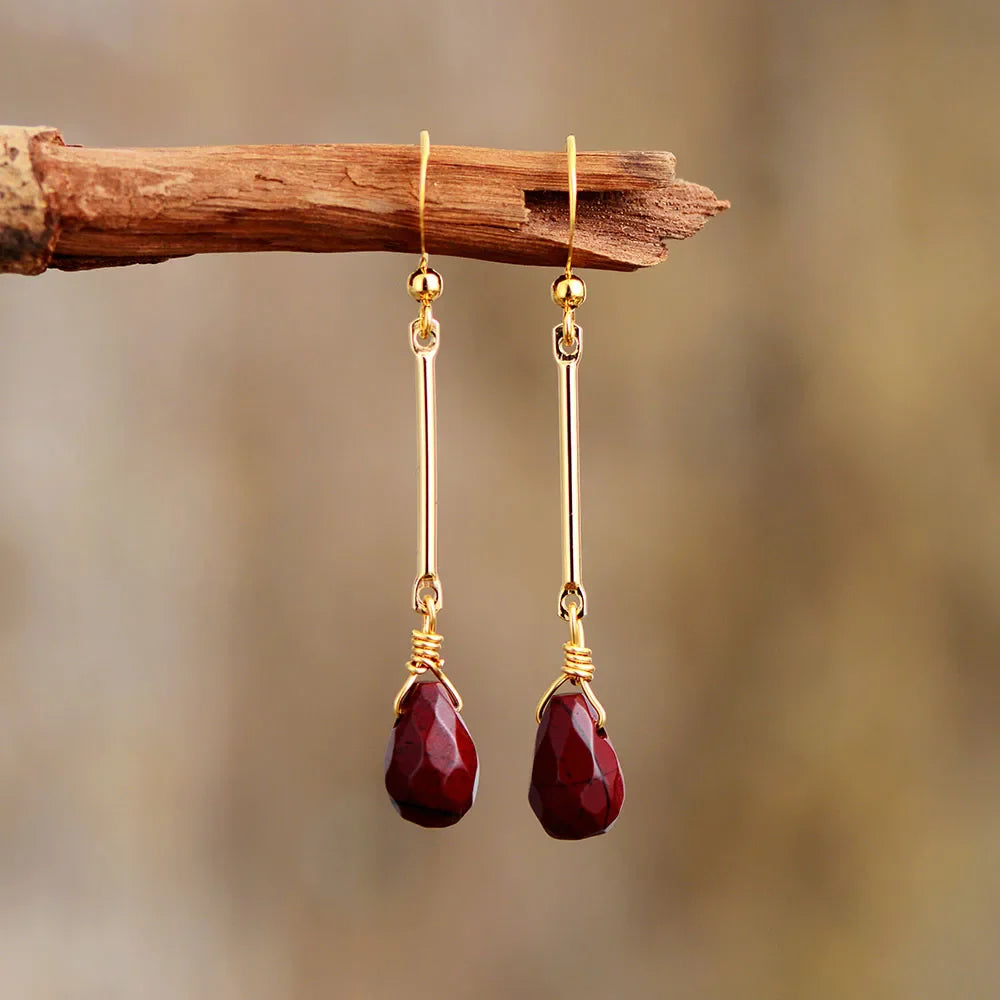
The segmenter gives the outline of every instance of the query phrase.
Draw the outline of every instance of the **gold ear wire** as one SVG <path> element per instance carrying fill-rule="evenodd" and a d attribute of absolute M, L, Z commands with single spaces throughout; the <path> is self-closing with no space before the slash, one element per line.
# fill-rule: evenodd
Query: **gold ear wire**
<path fill-rule="evenodd" d="M 576 141 L 572 134 L 567 137 L 566 143 L 568 167 L 569 221 L 568 251 L 567 255 L 566 278 L 572 277 L 572 254 L 576 223 L 577 203 Z"/>
<path fill-rule="evenodd" d="M 421 258 L 418 268 L 408 278 L 408 289 L 411 296 L 420 303 L 419 331 L 422 339 L 432 335 L 433 320 L 430 304 L 439 297 L 443 289 L 443 282 L 440 274 L 429 267 L 429 256 L 426 249 L 425 212 L 427 172 L 430 150 L 429 131 L 423 130 L 420 134 L 420 155 L 418 201 Z"/>
<path fill-rule="evenodd" d="M 575 325 L 574 318 L 574 310 L 586 300 L 586 287 L 584 281 L 572 273 L 572 261 L 576 224 L 578 195 L 577 184 L 576 153 L 576 141 L 574 135 L 569 135 L 566 141 L 568 176 L 569 214 L 569 232 L 565 273 L 561 275 L 553 282 L 552 293 L 554 302 L 564 310 L 562 333 L 564 346 L 567 351 L 572 351 Z"/>
<path fill-rule="evenodd" d="M 419 184 L 419 218 L 421 254 L 420 269 L 426 273 L 429 259 L 426 248 L 425 231 L 425 209 L 427 172 L 430 150 L 429 130 L 423 130 L 420 134 L 420 161 Z"/>

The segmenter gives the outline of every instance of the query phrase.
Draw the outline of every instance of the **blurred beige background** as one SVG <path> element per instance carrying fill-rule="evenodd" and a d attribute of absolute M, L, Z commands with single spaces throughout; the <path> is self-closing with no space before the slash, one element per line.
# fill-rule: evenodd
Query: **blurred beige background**
<path fill-rule="evenodd" d="M 995 998 L 1000 990 L 1000 747 L 996 738 L 1000 638 L 999 7 L 988 0 L 882 3 L 762 2 L 390 3 L 0 0 L 2 120 L 59 126 L 69 143 L 112 145 L 413 140 L 427 126 L 435 142 L 557 149 L 572 129 L 583 148 L 667 148 L 678 154 L 680 175 L 708 184 L 735 206 L 654 270 L 634 275 L 586 274 L 583 454 L 589 637 L 629 791 L 621 820 L 610 836 L 572 846 L 547 840 L 526 805 L 535 700 L 557 668 L 565 629 L 552 612 L 560 581 L 555 388 L 548 272 L 441 258 L 440 451 L 445 650 L 483 760 L 479 802 L 459 827 L 435 834 L 399 821 L 382 790 L 382 756 L 414 617 L 407 607 L 415 560 L 416 484 L 406 256 L 225 255 L 105 272 L 2 278 L 0 288 L 0 994 L 4 999 L 511 998 Z"/>

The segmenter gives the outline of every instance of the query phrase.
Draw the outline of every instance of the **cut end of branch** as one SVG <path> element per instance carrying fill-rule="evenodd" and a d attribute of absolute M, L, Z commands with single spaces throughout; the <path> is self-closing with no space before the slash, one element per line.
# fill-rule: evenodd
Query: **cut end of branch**
<path fill-rule="evenodd" d="M 34 150 L 40 142 L 62 142 L 57 130 L 45 126 L 29 127 L 0 126 L 0 272 L 34 275 L 44 272 L 50 263 L 56 232 L 41 183 L 33 167 Z"/>

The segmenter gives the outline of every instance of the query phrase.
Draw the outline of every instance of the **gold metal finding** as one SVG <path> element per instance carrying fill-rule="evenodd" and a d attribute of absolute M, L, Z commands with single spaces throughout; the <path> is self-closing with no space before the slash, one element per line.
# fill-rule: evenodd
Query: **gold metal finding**
<path fill-rule="evenodd" d="M 419 210 L 421 254 L 419 266 L 408 278 L 408 292 L 420 305 L 419 315 L 409 326 L 409 340 L 416 362 L 416 395 L 419 465 L 419 499 L 418 572 L 413 588 L 413 609 L 423 616 L 422 627 L 411 632 L 411 655 L 406 665 L 408 676 L 394 699 L 393 709 L 397 719 L 402 712 L 405 699 L 421 675 L 429 671 L 440 681 L 457 711 L 462 711 L 462 698 L 443 670 L 444 661 L 441 655 L 442 636 L 437 632 L 437 616 L 443 605 L 443 588 L 437 569 L 437 423 L 435 361 L 439 347 L 440 325 L 432 315 L 431 304 L 443 291 L 443 278 L 429 266 L 425 234 L 425 205 L 427 168 L 430 148 L 428 131 L 422 131 L 420 138 Z"/>
<path fill-rule="evenodd" d="M 418 200 L 421 256 L 420 269 L 426 273 L 428 263 L 428 255 L 426 250 L 425 229 L 425 211 L 427 170 L 430 152 L 429 130 L 422 130 L 420 134 L 420 160 Z"/>
<path fill-rule="evenodd" d="M 570 604 L 570 640 L 564 644 L 564 662 L 561 674 L 553 681 L 540 700 L 536 708 L 536 722 L 540 723 L 545 709 L 559 688 L 567 681 L 574 685 L 579 686 L 584 696 L 597 714 L 597 728 L 604 729 L 607 719 L 606 711 L 591 687 L 595 671 L 592 659 L 592 652 L 585 644 L 583 625 L 579 615 L 579 606 L 575 601 Z"/>
<path fill-rule="evenodd" d="M 576 143 L 575 135 L 568 135 L 566 144 L 568 167 L 569 217 L 569 228 L 567 260 L 565 275 L 567 279 L 572 277 L 572 254 L 576 223 L 577 201 Z"/>
<path fill-rule="evenodd" d="M 426 234 L 425 215 L 427 171 L 430 152 L 429 131 L 423 130 L 420 134 L 420 157 L 418 199 L 418 210 L 421 254 L 418 268 L 408 277 L 408 292 L 420 305 L 418 324 L 422 339 L 428 339 L 434 324 L 431 303 L 439 297 L 443 290 L 443 280 L 440 274 L 429 267 L 429 257 L 426 247 Z"/>
<path fill-rule="evenodd" d="M 426 245 L 425 210 L 427 170 L 430 151 L 429 133 L 425 130 L 420 133 L 420 164 L 418 202 L 421 248 L 421 258 L 418 268 L 408 277 L 408 292 L 420 305 L 419 316 L 410 325 L 410 345 L 416 360 L 416 394 L 419 464 L 419 539 L 418 572 L 413 589 L 413 608 L 419 613 L 425 613 L 429 606 L 439 612 L 443 605 L 443 590 L 437 570 L 437 433 L 435 361 L 439 345 L 440 325 L 432 316 L 431 304 L 443 292 L 443 278 L 430 267 Z"/>
<path fill-rule="evenodd" d="M 443 670 L 444 660 L 440 654 L 443 637 L 436 632 L 436 621 L 437 609 L 432 597 L 426 600 L 427 609 L 423 617 L 422 629 L 414 629 L 411 634 L 411 657 L 406 664 L 408 675 L 394 700 L 393 709 L 396 717 L 401 716 L 403 704 L 409 692 L 418 682 L 418 677 L 428 671 L 432 672 L 444 687 L 456 710 L 461 713 L 463 705 L 462 697 Z"/>
<path fill-rule="evenodd" d="M 569 215 L 569 230 L 567 242 L 567 260 L 565 272 L 554 281 L 552 288 L 553 299 L 563 310 L 564 317 L 562 327 L 563 345 L 566 353 L 572 353 L 576 331 L 575 320 L 575 308 L 583 303 L 586 297 L 586 287 L 584 281 L 572 273 L 572 260 L 576 223 L 578 196 L 576 162 L 576 145 L 575 136 L 569 135 L 567 141 Z"/>
<path fill-rule="evenodd" d="M 536 721 L 541 722 L 542 714 L 561 685 L 567 682 L 579 687 L 596 714 L 598 727 L 603 729 L 607 718 L 605 709 L 592 690 L 594 667 L 591 652 L 584 640 L 583 620 L 587 611 L 586 593 L 583 586 L 580 505 L 579 425 L 579 395 L 578 368 L 582 353 L 582 329 L 575 323 L 575 309 L 586 300 L 586 287 L 584 281 L 572 273 L 572 257 L 577 205 L 576 148 L 575 137 L 570 135 L 567 140 L 569 207 L 569 229 L 566 270 L 553 282 L 552 294 L 554 302 L 563 309 L 563 322 L 553 330 L 553 349 L 559 375 L 559 422 L 563 585 L 559 597 L 558 608 L 559 616 L 570 623 L 570 640 L 564 644 L 564 661 L 562 671 L 545 692 L 536 708 Z"/>
<path fill-rule="evenodd" d="M 553 330 L 553 348 L 559 376 L 559 419 L 563 587 L 559 599 L 559 614 L 565 620 L 569 620 L 569 598 L 576 597 L 581 619 L 586 613 L 586 597 L 582 582 L 582 558 L 580 502 L 579 409 L 578 365 L 582 354 L 582 328 L 575 327 L 572 346 L 567 351 L 564 328 L 561 324 Z"/>
<path fill-rule="evenodd" d="M 569 227 L 566 270 L 554 282 L 552 288 L 553 301 L 563 309 L 563 323 L 554 329 L 554 354 L 559 373 L 561 517 L 562 529 L 563 583 L 558 606 L 560 617 L 570 621 L 570 604 L 575 601 L 580 619 L 586 615 L 586 597 L 582 582 L 579 447 L 579 399 L 578 367 L 582 354 L 582 331 L 575 321 L 575 309 L 586 300 L 585 281 L 572 273 L 572 256 L 576 222 L 577 195 L 576 152 L 575 135 L 567 136 L 569 211 Z"/>
<path fill-rule="evenodd" d="M 426 610 L 428 598 L 432 600 L 436 609 L 440 610 L 443 603 L 443 592 L 437 569 L 437 426 L 435 361 L 438 349 L 440 328 L 436 319 L 422 337 L 419 318 L 410 325 L 410 341 L 416 362 L 416 402 L 419 472 L 418 574 L 414 583 L 413 606 L 415 611 L 422 613 Z"/>

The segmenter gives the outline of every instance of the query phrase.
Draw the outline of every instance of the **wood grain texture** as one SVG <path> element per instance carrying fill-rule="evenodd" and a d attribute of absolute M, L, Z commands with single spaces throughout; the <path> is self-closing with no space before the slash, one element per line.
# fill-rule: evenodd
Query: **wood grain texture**
<path fill-rule="evenodd" d="M 276 250 L 326 253 L 365 251 L 419 252 L 417 203 L 418 147 L 393 145 L 318 145 L 111 149 L 66 146 L 55 129 L 0 128 L 0 271 L 36 274 L 48 267 L 70 270 L 156 261 L 199 253 Z M 433 145 L 428 176 L 426 219 L 428 248 L 432 253 L 514 263 L 558 266 L 564 262 L 568 219 L 565 154 Z M 582 152 L 577 155 L 579 201 L 574 260 L 581 267 L 629 270 L 658 263 L 667 257 L 667 241 L 695 235 L 710 217 L 730 207 L 706 187 L 676 179 L 671 152 Z"/>

